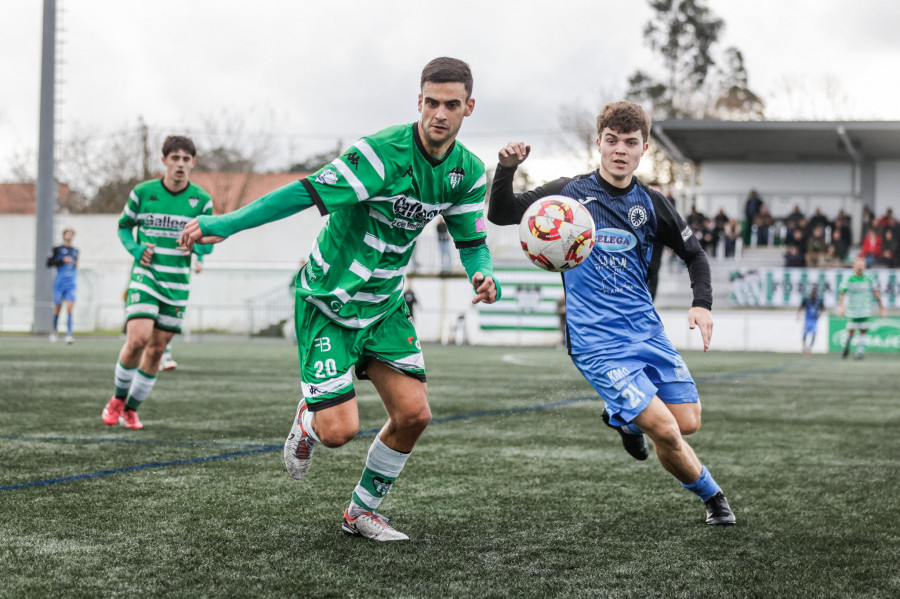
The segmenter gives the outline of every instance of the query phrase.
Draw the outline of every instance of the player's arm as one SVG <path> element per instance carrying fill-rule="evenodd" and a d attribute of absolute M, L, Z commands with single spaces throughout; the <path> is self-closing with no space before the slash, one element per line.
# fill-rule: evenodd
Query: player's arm
<path fill-rule="evenodd" d="M 879 309 L 879 313 L 882 318 L 886 317 L 886 310 L 882 302 L 881 293 L 879 288 L 873 288 L 873 294 L 877 302 Z"/>
<path fill-rule="evenodd" d="M 308 191 L 300 182 L 294 182 L 271 192 L 233 212 L 218 216 L 202 215 L 188 223 L 182 231 L 180 245 L 188 249 L 193 249 L 195 243 L 206 244 L 218 243 L 238 232 L 288 217 L 312 206 L 313 201 Z"/>
<path fill-rule="evenodd" d="M 845 299 L 847 291 L 845 287 L 842 287 L 839 292 L 838 306 L 836 312 L 837 316 L 843 316 L 846 310 L 845 305 Z"/>
<path fill-rule="evenodd" d="M 498 281 L 494 278 L 492 261 L 486 241 L 486 234 L 483 215 L 486 180 L 483 173 L 468 191 L 463 199 L 446 209 L 443 214 L 449 233 L 453 239 L 468 277 L 476 293 L 476 297 L 472 299 L 472 304 L 480 302 L 492 303 L 501 298 L 501 289 Z"/>
<path fill-rule="evenodd" d="M 488 213 L 488 221 L 498 225 L 518 225 L 527 209 L 533 202 L 542 197 L 559 194 L 563 187 L 572 179 L 568 178 L 562 178 L 552 181 L 533 190 L 517 194 L 513 192 L 513 181 L 517 166 L 526 160 L 532 148 L 522 142 L 509 142 L 498 153 L 498 165 L 495 171 L 491 191 Z"/>
<path fill-rule="evenodd" d="M 141 244 L 136 241 L 133 230 L 139 223 L 137 215 L 140 209 L 140 199 L 133 189 L 124 207 L 118 223 L 118 236 L 126 251 L 144 266 L 149 266 L 152 259 L 154 244 Z"/>
<path fill-rule="evenodd" d="M 60 246 L 55 246 L 51 251 L 50 255 L 47 260 L 46 265 L 48 268 L 53 267 L 58 267 L 61 263 L 58 257 Z"/>
<path fill-rule="evenodd" d="M 711 271 L 708 257 L 689 227 L 666 198 L 661 194 L 651 190 L 650 194 L 657 216 L 658 227 L 657 235 L 667 247 L 671 247 L 687 266 L 693 294 L 692 306 L 688 314 L 690 328 L 699 327 L 703 341 L 704 351 L 708 350 L 713 324 L 711 313 L 712 302 Z"/>

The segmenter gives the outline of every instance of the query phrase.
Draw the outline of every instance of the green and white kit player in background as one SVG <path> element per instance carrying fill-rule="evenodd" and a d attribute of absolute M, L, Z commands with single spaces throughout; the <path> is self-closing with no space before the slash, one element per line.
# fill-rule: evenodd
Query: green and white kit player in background
<path fill-rule="evenodd" d="M 500 296 L 486 242 L 484 219 L 485 174 L 483 163 L 455 139 L 464 118 L 473 112 L 472 77 L 468 64 L 452 58 L 438 58 L 427 64 L 421 75 L 418 109 L 422 117 L 415 123 L 392 127 L 363 138 L 315 174 L 273 192 L 235 212 L 223 216 L 199 218 L 185 226 L 181 244 L 216 243 L 237 232 L 283 218 L 315 205 L 323 215 L 330 215 L 296 280 L 296 326 L 303 398 L 284 448 L 284 462 L 290 475 L 298 479 L 307 474 L 316 442 L 339 448 L 358 435 L 359 419 L 352 376 L 371 379 L 388 412 L 388 419 L 370 447 L 364 470 L 343 518 L 342 529 L 346 534 L 384 541 L 408 539 L 375 512 L 403 468 L 415 444 L 432 417 L 426 395 L 424 358 L 403 297 L 404 276 L 423 226 L 442 214 L 476 294 L 472 302 L 494 303 Z"/>
<path fill-rule="evenodd" d="M 877 304 L 882 318 L 886 316 L 886 311 L 881 301 L 881 294 L 874 276 L 865 272 L 865 258 L 857 257 L 854 261 L 853 267 L 854 271 L 853 275 L 842 281 L 839 292 L 839 304 L 836 314 L 840 316 L 846 315 L 848 320 L 846 325 L 848 336 L 842 355 L 846 359 L 849 353 L 852 339 L 858 329 L 860 333 L 857 343 L 855 358 L 859 360 L 863 358 L 872 311 L 873 297 Z"/>
<path fill-rule="evenodd" d="M 130 283 L 126 293 L 126 340 L 120 352 L 115 369 L 114 394 L 102 412 L 102 421 L 108 425 L 122 424 L 128 428 L 139 429 L 144 428 L 136 412 L 154 386 L 165 348 L 175 334 L 181 332 L 189 291 L 192 252 L 178 244 L 184 224 L 200 215 L 212 215 L 212 202 L 207 192 L 188 180 L 196 161 L 196 149 L 190 137 L 168 136 L 162 148 L 165 176 L 138 184 L 131 193 L 119 221 L 119 236 L 126 249 L 134 258 Z M 199 255 L 209 253 L 212 246 L 196 244 L 192 250 Z"/>

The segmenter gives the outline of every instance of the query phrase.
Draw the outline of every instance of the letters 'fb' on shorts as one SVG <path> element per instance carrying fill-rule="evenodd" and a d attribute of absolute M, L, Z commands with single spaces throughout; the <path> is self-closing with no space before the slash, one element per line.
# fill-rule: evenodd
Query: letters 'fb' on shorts
<path fill-rule="evenodd" d="M 620 427 L 629 423 L 648 407 L 655 394 L 665 403 L 695 403 L 699 401 L 699 395 L 694 381 L 683 359 L 665 335 L 657 336 L 613 350 L 605 349 L 592 353 L 571 355 L 572 359 L 577 368 L 603 399 L 610 417 L 610 424 Z"/>
<path fill-rule="evenodd" d="M 366 365 L 372 359 L 377 359 L 397 371 L 426 382 L 424 360 L 419 341 L 406 305 L 402 303 L 392 312 L 367 328 L 359 329 L 345 327 L 334 322 L 313 305 L 298 298 L 296 313 L 296 323 L 302 392 L 310 411 L 318 411 L 347 401 L 355 397 L 351 368 L 355 368 L 357 378 L 366 380 Z"/>

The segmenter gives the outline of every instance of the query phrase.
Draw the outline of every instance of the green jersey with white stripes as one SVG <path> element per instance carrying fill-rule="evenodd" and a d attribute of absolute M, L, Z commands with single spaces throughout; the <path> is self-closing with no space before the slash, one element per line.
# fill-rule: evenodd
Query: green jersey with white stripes
<path fill-rule="evenodd" d="M 875 278 L 872 274 L 866 273 L 857 276 L 855 273 L 843 281 L 840 287 L 840 293 L 846 293 L 847 306 L 845 315 L 849 318 L 868 318 L 872 316 L 872 308 L 874 300 L 874 290 L 877 289 L 877 282 Z"/>
<path fill-rule="evenodd" d="M 405 272 L 412 255 L 416 238 L 431 220 L 442 215 L 458 248 L 473 247 L 484 244 L 486 235 L 483 217 L 486 178 L 483 163 L 457 140 L 440 160 L 427 154 L 415 123 L 392 127 L 359 140 L 340 156 L 301 182 L 322 214 L 330 216 L 314 244 L 309 261 L 298 275 L 297 295 L 318 307 L 325 315 L 341 325 L 353 328 L 364 328 L 401 306 Z"/>
<path fill-rule="evenodd" d="M 196 216 L 212 214 L 212 203 L 209 193 L 191 182 L 184 190 L 174 193 L 168 190 L 160 178 L 139 183 L 131 192 L 118 223 L 120 229 L 137 229 L 136 242 L 141 245 L 155 244 L 150 266 L 142 266 L 138 257 L 133 264 L 129 291 L 140 291 L 173 306 L 184 307 L 188 301 L 191 264 L 191 254 L 177 249 L 182 228 Z"/>

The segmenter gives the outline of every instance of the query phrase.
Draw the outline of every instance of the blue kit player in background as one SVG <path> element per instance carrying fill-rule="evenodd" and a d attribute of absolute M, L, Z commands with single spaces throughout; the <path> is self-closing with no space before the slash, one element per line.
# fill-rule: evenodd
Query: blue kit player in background
<path fill-rule="evenodd" d="M 689 227 L 662 193 L 650 189 L 633 175 L 649 145 L 650 119 L 641 107 L 626 101 L 606 105 L 597 120 L 601 167 L 592 173 L 557 179 L 526 193 L 516 194 L 511 189 L 516 168 L 528 157 L 531 148 L 522 142 L 511 142 L 499 151 L 488 216 L 497 225 L 517 225 L 528 207 L 536 200 L 547 195 L 561 195 L 577 199 L 594 216 L 597 240 L 588 261 L 563 275 L 566 304 L 567 347 L 574 364 L 605 401 L 602 420 L 621 434 L 626 451 L 639 461 L 649 457 L 644 433 L 652 439 L 661 465 L 706 504 L 706 524 L 733 525 L 736 519 L 721 489 L 682 436 L 692 434 L 701 427 L 701 410 L 697 388 L 682 357 L 673 347 L 654 308 L 647 283 L 650 262 L 665 244 L 687 264 L 693 292 L 692 306 L 688 313 L 689 328 L 699 327 L 705 352 L 712 334 L 710 262 Z"/>
<path fill-rule="evenodd" d="M 54 313 L 52 328 L 49 337 L 50 341 L 55 343 L 58 339 L 58 324 L 59 316 L 63 302 L 66 302 L 67 314 L 66 334 L 65 341 L 69 344 L 73 343 L 73 312 L 76 299 L 77 279 L 77 269 L 79 254 L 79 250 L 71 245 L 75 232 L 70 228 L 65 228 L 62 233 L 63 245 L 54 247 L 50 256 L 47 261 L 47 266 L 57 268 L 53 291 Z"/>
<path fill-rule="evenodd" d="M 817 285 L 812 285 L 809 296 L 803 299 L 797 313 L 805 312 L 803 334 L 802 341 L 804 354 L 810 354 L 816 337 L 818 319 L 825 308 L 822 300 L 818 295 L 818 289 Z"/>

